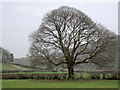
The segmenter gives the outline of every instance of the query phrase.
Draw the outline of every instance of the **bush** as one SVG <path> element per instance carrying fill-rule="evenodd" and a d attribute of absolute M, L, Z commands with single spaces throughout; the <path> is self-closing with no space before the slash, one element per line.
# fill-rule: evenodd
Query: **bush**
<path fill-rule="evenodd" d="M 103 79 L 103 74 L 100 74 L 99 79 Z"/>
<path fill-rule="evenodd" d="M 58 80 L 66 78 L 67 74 L 65 77 L 64 74 L 58 74 Z"/>
<path fill-rule="evenodd" d="M 97 73 L 94 75 L 94 79 L 103 79 L 103 74 L 101 73 Z"/>
<path fill-rule="evenodd" d="M 91 74 L 89 73 L 83 73 L 83 74 L 82 78 L 85 79 L 91 79 Z"/>
<path fill-rule="evenodd" d="M 69 76 L 69 75 L 67 73 L 66 78 L 67 80 Z"/>
<path fill-rule="evenodd" d="M 74 77 L 76 79 L 80 79 L 81 77 L 80 78 L 81 74 L 79 73 L 77 74 L 75 74 Z"/>
<path fill-rule="evenodd" d="M 112 78 L 112 74 L 110 73 L 106 73 L 105 76 L 106 79 L 111 79 Z"/>

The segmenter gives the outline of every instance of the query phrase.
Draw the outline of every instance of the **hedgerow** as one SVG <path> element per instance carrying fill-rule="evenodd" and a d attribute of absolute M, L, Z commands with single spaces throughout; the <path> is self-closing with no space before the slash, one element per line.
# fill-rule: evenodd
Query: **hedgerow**
<path fill-rule="evenodd" d="M 68 79 L 68 74 L 66 73 L 2 73 L 2 79 L 47 79 L 45 80 L 50 79 L 58 79 L 59 80 L 64 79 Z M 84 80 L 88 79 L 86 80 L 91 79 L 105 79 L 110 80 L 113 79 L 111 80 L 120 79 L 118 76 L 118 73 L 116 72 L 103 72 L 99 73 L 101 72 L 97 73 L 84 72 L 78 73 L 78 72 L 74 74 L 74 79 L 78 80 L 79 79 L 86 79 Z"/>

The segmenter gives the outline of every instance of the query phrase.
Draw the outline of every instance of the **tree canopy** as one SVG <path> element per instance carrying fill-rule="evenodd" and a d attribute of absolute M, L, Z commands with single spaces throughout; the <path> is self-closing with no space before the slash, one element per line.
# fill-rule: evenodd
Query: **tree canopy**
<path fill-rule="evenodd" d="M 72 78 L 74 73 L 74 66 L 79 64 L 86 63 L 93 63 L 96 61 L 95 57 L 97 56 L 106 49 L 108 44 L 111 43 L 111 39 L 115 37 L 115 34 L 111 32 L 103 26 L 95 23 L 86 15 L 82 12 L 81 11 L 71 7 L 63 6 L 59 8 L 51 11 L 49 12 L 43 17 L 42 22 L 38 30 L 34 32 L 30 35 L 31 44 L 30 53 L 32 57 L 33 55 L 43 59 L 43 62 L 47 60 L 51 62 L 53 64 L 57 66 L 58 65 L 60 65 L 68 69 L 69 74 L 69 78 Z"/>

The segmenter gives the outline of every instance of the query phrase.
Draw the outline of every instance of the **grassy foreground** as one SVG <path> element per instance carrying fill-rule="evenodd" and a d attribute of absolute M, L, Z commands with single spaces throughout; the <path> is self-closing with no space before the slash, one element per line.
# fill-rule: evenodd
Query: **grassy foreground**
<path fill-rule="evenodd" d="M 64 80 L 59 80 L 61 81 L 57 80 L 2 80 L 2 87 L 5 88 L 118 88 L 118 81 L 116 80 L 75 80 L 77 81 L 71 80 L 70 81 Z"/>

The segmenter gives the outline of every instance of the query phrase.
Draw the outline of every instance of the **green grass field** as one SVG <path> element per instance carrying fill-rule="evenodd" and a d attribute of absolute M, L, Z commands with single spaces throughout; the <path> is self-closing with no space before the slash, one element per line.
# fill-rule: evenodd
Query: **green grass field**
<path fill-rule="evenodd" d="M 15 67 L 10 64 L 0 63 L 0 67 L 2 67 L 2 70 L 22 70 L 20 69 Z M 34 69 L 21 66 L 18 67 L 20 67 L 27 70 L 34 70 Z M 17 65 L 16 64 L 16 66 L 17 66 Z"/>
<path fill-rule="evenodd" d="M 1 64 L 0 62 L 0 64 L 2 68 L 2 70 L 19 70 L 19 69 L 9 64 Z"/>
<path fill-rule="evenodd" d="M 22 70 L 13 66 L 11 65 L 13 64 L 1 63 L 0 62 L 0 66 L 2 69 L 0 70 Z M 37 69 L 31 68 L 18 65 L 15 65 L 23 69 L 30 70 L 39 70 Z M 44 67 L 39 67 L 42 68 L 46 68 Z"/>
<path fill-rule="evenodd" d="M 57 80 L 2 80 L 2 87 L 5 88 L 118 88 L 118 81 L 116 80 L 74 80 L 76 81 L 72 80 L 68 81 L 69 80 L 59 80 L 61 81 Z"/>

